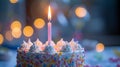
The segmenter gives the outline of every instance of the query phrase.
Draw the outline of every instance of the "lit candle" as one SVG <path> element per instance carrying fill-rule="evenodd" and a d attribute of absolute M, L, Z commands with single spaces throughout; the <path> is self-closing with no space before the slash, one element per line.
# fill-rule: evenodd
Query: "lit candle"
<path fill-rule="evenodd" d="M 51 10 L 49 5 L 48 12 L 48 21 L 49 19 L 48 26 L 48 43 L 50 43 L 52 38 L 52 33 L 51 32 L 52 28 L 51 30 L 52 25 L 50 21 L 51 21 Z"/>

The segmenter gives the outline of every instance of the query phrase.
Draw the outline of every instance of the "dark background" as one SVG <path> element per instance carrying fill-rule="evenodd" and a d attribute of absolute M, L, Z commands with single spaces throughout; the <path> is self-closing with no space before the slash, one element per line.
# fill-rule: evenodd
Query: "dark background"
<path fill-rule="evenodd" d="M 86 1 L 87 1 L 92 5 L 89 6 L 88 4 L 88 7 L 92 6 L 96 6 L 100 8 L 97 8 L 103 10 L 99 13 L 101 13 L 100 17 L 101 16 L 105 22 L 105 34 L 108 35 L 120 35 L 120 30 L 119 32 L 120 28 L 120 12 L 119 7 L 120 9 L 119 4 L 119 0 L 108 0 L 110 1 L 104 0 L 100 0 L 102 1 L 96 0 L 88 0 L 90 1 L 86 0 L 75 0 L 77 1 L 71 0 L 72 2 L 71 1 L 70 6 L 75 6 L 73 5 L 80 4 L 82 2 L 86 4 L 87 6 Z M 26 0 L 26 10 L 27 16 L 32 17 L 30 12 L 31 6 L 30 5 L 35 1 L 31 0 Z M 31 21 L 27 19 L 26 21 L 28 22 Z M 47 2 L 48 4 L 50 3 L 48 2 Z M 50 0 L 53 1 L 55 0 Z"/>
<path fill-rule="evenodd" d="M 44 28 L 39 31 L 40 33 L 40 40 L 44 42 L 47 40 L 47 24 L 48 20 L 47 19 L 47 10 L 49 3 L 51 6 L 53 11 L 52 15 L 53 31 L 54 32 L 53 36 L 53 40 L 56 41 L 60 40 L 60 38 L 64 38 L 62 39 L 69 41 L 73 38 L 80 41 L 86 39 L 96 40 L 103 43 L 108 46 L 119 46 L 120 44 L 120 21 L 119 0 L 21 0 L 14 4 L 11 4 L 9 0 L 0 0 L 0 33 L 4 35 L 6 30 L 8 30 L 10 25 L 11 24 L 13 20 L 20 20 L 23 26 L 29 25 L 33 27 L 33 21 L 37 18 L 39 17 L 44 19 L 46 24 Z M 89 14 L 89 16 L 84 18 L 78 18 L 78 17 L 74 15 L 74 11 L 78 6 L 82 6 L 85 7 Z M 20 45 L 25 38 L 23 34 L 20 39 L 14 39 L 14 40 L 10 42 L 5 39 L 3 45 L 15 44 L 18 46 L 19 43 Z M 62 13 L 66 19 L 68 23 L 68 26 L 61 25 L 59 20 L 57 19 L 57 15 L 58 17 L 60 13 Z M 81 27 L 79 28 L 73 25 L 77 22 L 83 22 Z M 30 38 L 34 41 L 36 40 L 35 35 L 38 33 L 33 33 L 35 34 L 31 37 Z M 56 6 L 52 5 L 55 3 L 58 6 L 55 9 Z"/>

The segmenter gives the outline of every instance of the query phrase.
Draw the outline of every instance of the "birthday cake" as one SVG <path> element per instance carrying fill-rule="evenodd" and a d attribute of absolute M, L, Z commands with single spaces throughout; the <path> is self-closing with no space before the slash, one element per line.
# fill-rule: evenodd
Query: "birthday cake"
<path fill-rule="evenodd" d="M 53 41 L 51 43 L 45 42 L 47 43 L 43 44 L 42 43 L 38 38 L 33 44 L 30 40 L 29 38 L 28 42 L 23 41 L 23 44 L 18 48 L 17 53 L 17 67 L 83 67 L 84 65 L 84 48 L 82 48 L 80 44 L 76 41 L 75 42 L 73 38 L 70 42 L 64 41 L 62 40 L 64 39 L 62 39 L 55 44 Z"/>

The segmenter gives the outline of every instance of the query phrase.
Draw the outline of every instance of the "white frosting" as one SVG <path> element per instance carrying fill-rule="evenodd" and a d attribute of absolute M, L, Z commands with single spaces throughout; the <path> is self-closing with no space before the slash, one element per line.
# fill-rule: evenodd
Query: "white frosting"
<path fill-rule="evenodd" d="M 44 52 L 47 53 L 52 54 L 56 53 L 56 52 L 53 46 L 49 44 L 45 47 Z"/>
<path fill-rule="evenodd" d="M 78 41 L 75 42 L 73 38 L 69 43 L 72 48 L 73 51 L 80 50 L 81 50 L 81 46 L 78 42 Z"/>
<path fill-rule="evenodd" d="M 52 40 L 50 44 L 53 46 L 55 46 L 54 40 L 53 42 Z M 46 41 L 45 46 L 47 46 L 48 45 L 48 41 Z"/>
<path fill-rule="evenodd" d="M 27 49 L 31 49 L 30 48 L 33 44 L 31 41 L 31 39 L 28 39 L 28 42 Z"/>
<path fill-rule="evenodd" d="M 37 38 L 37 40 L 33 43 L 39 46 L 42 46 L 42 42 Z"/>
<path fill-rule="evenodd" d="M 65 46 L 65 40 L 64 42 L 63 37 L 61 40 L 57 42 L 57 46 L 62 47 L 64 44 Z"/>
<path fill-rule="evenodd" d="M 55 44 L 52 40 L 51 43 L 47 43 L 49 42 L 47 41 L 44 46 L 41 41 L 38 39 L 34 42 L 34 46 L 30 39 L 29 38 L 28 42 L 27 44 L 24 40 L 23 43 L 19 49 L 24 51 L 35 52 L 40 52 L 41 51 L 46 52 L 52 54 L 58 52 L 68 52 L 79 51 L 83 51 L 84 50 L 78 42 L 78 41 L 75 42 L 73 38 L 68 44 L 67 40 L 66 43 L 62 38 L 60 41 L 59 40 L 55 46 Z"/>
<path fill-rule="evenodd" d="M 64 40 L 63 41 L 63 37 L 61 40 L 59 40 L 55 46 L 55 49 L 58 51 L 60 51 L 65 44 L 66 44 Z"/>
<path fill-rule="evenodd" d="M 42 52 L 44 47 L 45 47 L 39 39 L 37 37 L 37 40 L 33 43 L 36 45 L 40 48 L 40 49 Z"/>
<path fill-rule="evenodd" d="M 40 50 L 38 46 L 38 45 L 35 44 L 31 46 L 29 52 L 33 52 L 38 53 L 40 52 Z"/>
<path fill-rule="evenodd" d="M 72 52 L 73 51 L 69 43 L 67 42 L 66 41 L 66 45 L 63 46 L 61 50 L 63 52 Z"/>
<path fill-rule="evenodd" d="M 77 41 L 75 46 L 76 50 L 81 50 L 83 48 L 81 46 Z"/>
<path fill-rule="evenodd" d="M 19 49 L 23 51 L 25 51 L 27 48 L 27 44 L 24 40 L 22 45 L 21 43 L 21 47 Z"/>

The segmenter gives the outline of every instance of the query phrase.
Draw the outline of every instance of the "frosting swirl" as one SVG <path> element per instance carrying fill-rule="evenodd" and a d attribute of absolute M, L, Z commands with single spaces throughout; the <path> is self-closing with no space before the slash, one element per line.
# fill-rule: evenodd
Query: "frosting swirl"
<path fill-rule="evenodd" d="M 57 53 L 56 52 L 53 46 L 51 45 L 47 45 L 44 50 L 44 52 L 51 54 Z"/>
<path fill-rule="evenodd" d="M 73 50 L 73 51 L 78 50 L 82 49 L 81 48 L 81 46 L 78 42 L 78 41 L 75 42 L 73 38 L 69 43 Z"/>
<path fill-rule="evenodd" d="M 25 51 L 27 48 L 27 44 L 24 40 L 22 45 L 21 43 L 21 45 L 19 49 L 23 51 Z"/>
<path fill-rule="evenodd" d="M 28 39 L 28 42 L 27 49 L 31 49 L 30 48 L 33 44 L 31 41 L 31 39 Z"/>
<path fill-rule="evenodd" d="M 51 41 L 50 44 L 51 46 L 55 46 L 55 45 L 54 41 Z M 48 41 L 46 41 L 45 45 L 47 45 L 45 46 L 49 45 Z"/>
<path fill-rule="evenodd" d="M 42 45 L 42 43 L 37 37 L 37 40 L 33 43 L 40 46 Z"/>
<path fill-rule="evenodd" d="M 61 40 L 57 42 L 57 46 L 62 47 L 64 44 L 65 46 L 65 40 L 64 42 L 63 37 Z"/>
<path fill-rule="evenodd" d="M 82 47 L 81 46 L 77 41 L 75 46 L 76 50 L 81 50 Z"/>
<path fill-rule="evenodd" d="M 44 47 L 45 47 L 39 39 L 37 37 L 37 40 L 33 43 L 36 45 L 40 48 L 41 51 L 43 51 Z"/>
<path fill-rule="evenodd" d="M 35 44 L 31 46 L 29 52 L 33 52 L 37 53 L 41 51 L 40 50 L 39 47 Z"/>
<path fill-rule="evenodd" d="M 63 46 L 61 50 L 63 52 L 72 52 L 72 49 L 69 43 L 67 42 L 65 43 L 67 44 Z"/>
<path fill-rule="evenodd" d="M 63 45 L 65 45 L 65 42 L 62 37 L 61 41 L 60 39 L 55 46 L 55 48 L 58 52 L 59 51 L 62 49 Z"/>

